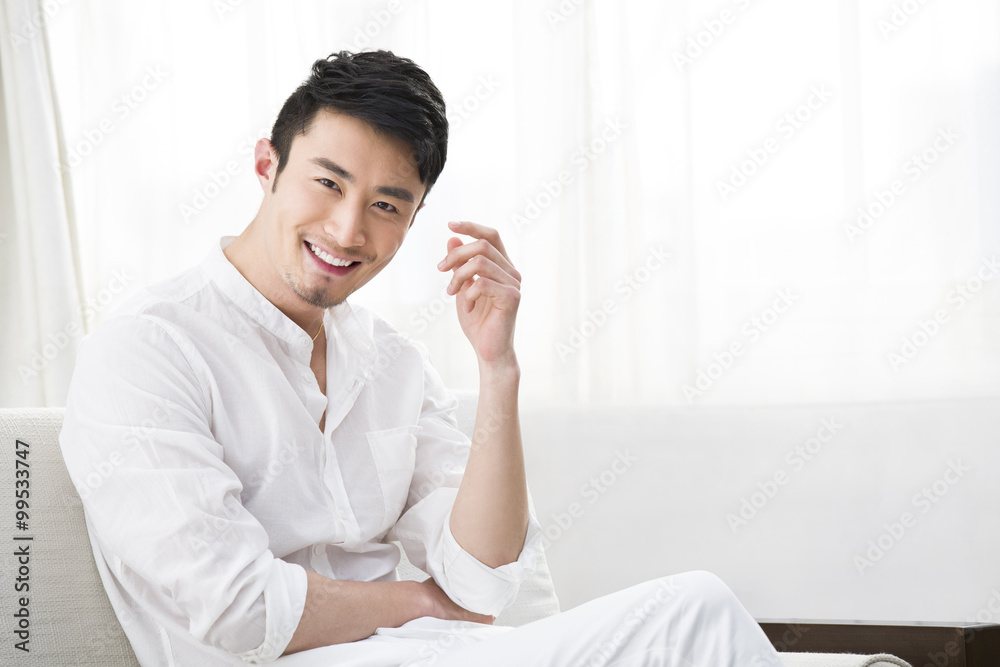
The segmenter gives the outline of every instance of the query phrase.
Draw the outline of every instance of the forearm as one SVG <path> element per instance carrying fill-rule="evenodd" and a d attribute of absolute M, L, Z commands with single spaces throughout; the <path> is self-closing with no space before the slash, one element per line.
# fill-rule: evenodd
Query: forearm
<path fill-rule="evenodd" d="M 480 392 L 470 455 L 451 515 L 450 527 L 458 543 L 478 560 L 491 567 L 498 567 L 516 560 L 523 546 L 528 524 L 528 507 L 524 460 L 518 412 L 518 392 L 520 372 L 515 359 L 510 362 L 494 366 L 480 365 Z"/>
<path fill-rule="evenodd" d="M 284 653 L 287 654 L 327 645 L 352 642 L 371 636 L 378 627 L 398 627 L 413 619 L 427 614 L 419 583 L 410 581 L 388 582 L 364 582 L 335 580 L 307 571 L 308 586 L 304 609 L 296 630 Z"/>

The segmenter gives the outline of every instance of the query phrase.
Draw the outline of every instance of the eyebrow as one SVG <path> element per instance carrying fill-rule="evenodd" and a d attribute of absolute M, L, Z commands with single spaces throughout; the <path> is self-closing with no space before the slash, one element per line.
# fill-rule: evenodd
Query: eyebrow
<path fill-rule="evenodd" d="M 354 176 L 348 171 L 331 160 L 321 157 L 315 157 L 310 161 L 315 165 L 320 167 L 351 183 L 355 181 Z M 415 203 L 415 197 L 410 191 L 402 187 L 388 186 L 378 186 L 374 190 L 380 194 L 399 199 L 408 203 Z"/>

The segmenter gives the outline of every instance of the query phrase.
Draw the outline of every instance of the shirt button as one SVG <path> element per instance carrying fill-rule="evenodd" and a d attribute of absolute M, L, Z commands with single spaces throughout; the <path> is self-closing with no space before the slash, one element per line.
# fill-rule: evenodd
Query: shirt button
<path fill-rule="evenodd" d="M 313 550 L 314 555 L 319 556 L 323 554 L 325 550 L 325 549 L 324 545 L 321 545 L 317 544 L 319 545 L 314 545 Z"/>

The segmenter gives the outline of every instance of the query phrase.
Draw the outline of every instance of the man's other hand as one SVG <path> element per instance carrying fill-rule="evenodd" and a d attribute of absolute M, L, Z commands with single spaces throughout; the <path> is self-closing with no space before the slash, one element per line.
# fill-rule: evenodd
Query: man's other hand
<path fill-rule="evenodd" d="M 424 602 L 426 606 L 424 616 L 429 616 L 446 620 L 468 621 L 492 625 L 496 618 L 492 616 L 479 614 L 467 610 L 454 603 L 431 577 L 419 584 L 423 589 Z"/>

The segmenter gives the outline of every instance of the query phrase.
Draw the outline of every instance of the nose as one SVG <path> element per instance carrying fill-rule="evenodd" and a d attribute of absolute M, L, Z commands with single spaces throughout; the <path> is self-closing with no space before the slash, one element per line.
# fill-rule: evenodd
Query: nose
<path fill-rule="evenodd" d="M 324 225 L 324 231 L 343 248 L 364 246 L 366 240 L 365 219 L 365 212 L 360 206 L 347 202 L 333 208 Z"/>

